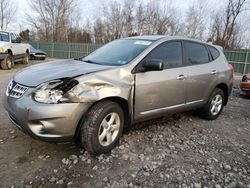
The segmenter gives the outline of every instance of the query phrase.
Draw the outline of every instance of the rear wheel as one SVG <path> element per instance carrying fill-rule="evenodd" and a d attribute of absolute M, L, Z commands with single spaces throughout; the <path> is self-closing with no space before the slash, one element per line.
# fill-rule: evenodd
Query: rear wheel
<path fill-rule="evenodd" d="M 9 54 L 4 58 L 5 59 L 1 61 L 1 68 L 4 70 L 12 69 L 14 66 L 14 62 L 13 58 L 11 54 Z"/>
<path fill-rule="evenodd" d="M 201 110 L 202 113 L 201 114 L 204 118 L 208 120 L 212 120 L 217 119 L 221 112 L 222 112 L 225 102 L 225 96 L 224 92 L 220 89 L 219 88 L 215 88 L 215 89 L 210 97 L 209 101 L 207 103 Z"/>
<path fill-rule="evenodd" d="M 23 63 L 24 64 L 28 64 L 29 62 L 29 53 L 26 52 L 24 56 Z"/>
<path fill-rule="evenodd" d="M 90 152 L 94 154 L 99 154 L 106 153 L 113 149 L 117 144 L 122 133 L 124 122 L 124 114 L 122 108 L 116 103 L 109 101 L 103 101 L 93 106 L 83 119 L 81 127 L 80 136 L 80 145 Z"/>

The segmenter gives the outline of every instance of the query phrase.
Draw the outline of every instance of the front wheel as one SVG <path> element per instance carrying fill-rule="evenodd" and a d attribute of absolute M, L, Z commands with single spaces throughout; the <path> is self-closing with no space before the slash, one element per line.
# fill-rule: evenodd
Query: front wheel
<path fill-rule="evenodd" d="M 217 119 L 221 112 L 222 112 L 225 102 L 225 96 L 224 92 L 220 89 L 219 88 L 215 88 L 215 89 L 211 95 L 208 102 L 207 103 L 201 110 L 202 113 L 201 114 L 205 119 L 209 120 L 213 120 Z"/>
<path fill-rule="evenodd" d="M 24 64 L 28 64 L 29 62 L 29 57 L 30 59 L 29 55 L 30 54 L 26 52 L 24 56 L 23 63 Z"/>
<path fill-rule="evenodd" d="M 3 58 L 5 59 L 1 61 L 1 68 L 4 70 L 12 69 L 14 66 L 14 62 L 13 58 L 11 54 L 7 54 L 5 58 Z"/>
<path fill-rule="evenodd" d="M 90 152 L 94 154 L 98 154 L 107 153 L 111 151 L 117 144 L 122 133 L 123 128 L 124 124 L 124 114 L 122 108 L 116 103 L 109 101 L 103 101 L 98 103 L 92 107 L 89 111 L 84 117 L 82 121 L 80 135 L 80 145 Z"/>

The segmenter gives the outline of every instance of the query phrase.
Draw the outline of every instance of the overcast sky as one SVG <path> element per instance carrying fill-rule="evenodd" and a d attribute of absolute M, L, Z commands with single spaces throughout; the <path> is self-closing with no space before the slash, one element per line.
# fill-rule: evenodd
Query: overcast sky
<path fill-rule="evenodd" d="M 93 1 L 87 0 L 78 0 L 79 2 L 79 6 L 82 11 L 82 19 L 85 20 L 86 18 L 90 19 L 97 16 L 98 15 L 100 10 L 102 10 L 102 5 L 103 7 L 104 3 L 107 3 L 111 0 L 91 0 Z M 30 11 L 29 8 L 28 4 L 29 0 L 14 0 L 18 5 L 18 10 L 16 15 L 12 22 L 12 23 L 9 27 L 9 29 L 14 30 L 22 30 L 27 28 L 28 26 L 25 20 L 25 14 Z M 194 0 L 172 0 L 172 5 L 173 5 L 179 9 L 180 11 L 184 11 Z M 223 6 L 227 0 L 219 0 L 221 1 L 215 0 L 198 0 L 200 1 L 209 2 L 209 4 L 213 5 L 213 4 L 217 6 L 213 8 L 215 8 L 221 6 Z M 151 1 L 149 0 L 144 0 L 143 2 L 147 1 Z"/>
<path fill-rule="evenodd" d="M 108 4 L 107 3 L 112 0 L 78 0 L 79 4 L 79 8 L 81 11 L 82 15 L 82 22 L 83 22 L 87 19 L 92 20 L 98 16 L 103 8 L 104 4 Z M 8 30 L 14 30 L 19 31 L 24 30 L 30 27 L 25 18 L 26 18 L 25 14 L 30 12 L 29 5 L 28 6 L 29 1 L 33 1 L 31 0 L 13 0 L 18 6 L 18 10 L 15 17 L 12 21 L 12 22 L 9 26 Z M 228 1 L 229 0 L 169 0 L 166 2 L 170 2 L 172 6 L 176 7 L 182 16 L 183 15 L 186 9 L 196 1 L 201 2 L 207 3 L 209 8 L 208 8 L 207 12 L 210 14 L 214 11 L 215 11 L 224 6 L 225 6 Z M 249 19 L 250 15 L 249 13 L 248 16 L 242 15 L 239 19 L 239 21 L 242 21 L 245 25 L 245 21 L 247 24 Z M 145 2 L 151 1 L 153 0 L 140 0 L 140 1 Z M 250 29 L 250 24 L 248 25 L 249 29 Z M 165 0 L 158 0 L 161 1 L 167 1 Z M 138 2 L 139 0 L 134 0 Z"/>

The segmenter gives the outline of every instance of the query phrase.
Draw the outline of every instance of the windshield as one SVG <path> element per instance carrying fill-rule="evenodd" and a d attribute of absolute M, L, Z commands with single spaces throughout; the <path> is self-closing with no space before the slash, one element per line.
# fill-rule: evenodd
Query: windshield
<path fill-rule="evenodd" d="M 30 50 L 34 51 L 38 50 L 36 49 L 32 46 L 30 46 Z"/>
<path fill-rule="evenodd" d="M 0 32 L 0 41 L 9 42 L 9 33 L 5 32 Z"/>
<path fill-rule="evenodd" d="M 139 40 L 117 40 L 115 41 L 110 43 L 104 46 L 87 56 L 83 59 L 81 60 L 91 63 L 95 63 L 105 65 L 123 65 L 128 63 L 134 59 L 136 57 L 143 51 L 152 43 L 151 41 Z"/>

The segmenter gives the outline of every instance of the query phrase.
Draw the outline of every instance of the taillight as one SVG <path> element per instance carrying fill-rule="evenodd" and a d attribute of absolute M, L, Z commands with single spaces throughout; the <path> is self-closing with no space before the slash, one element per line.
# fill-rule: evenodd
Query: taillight
<path fill-rule="evenodd" d="M 230 72 L 233 73 L 234 73 L 234 67 L 230 64 L 228 64 L 230 69 Z"/>
<path fill-rule="evenodd" d="M 234 80 L 234 75 L 233 77 L 234 71 L 234 67 L 230 64 L 228 64 L 231 74 L 232 72 L 231 76 L 231 80 Z"/>

